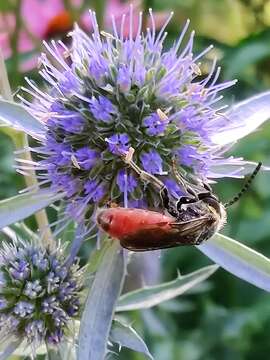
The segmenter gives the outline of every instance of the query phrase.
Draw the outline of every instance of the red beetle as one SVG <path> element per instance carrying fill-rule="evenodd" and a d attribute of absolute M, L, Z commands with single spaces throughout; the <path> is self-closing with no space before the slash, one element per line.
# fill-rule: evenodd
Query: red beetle
<path fill-rule="evenodd" d="M 189 183 L 174 170 L 175 176 L 187 195 L 180 197 L 175 204 L 171 202 L 168 191 L 164 184 L 156 177 L 147 173 L 141 169 L 133 162 L 131 157 L 125 157 L 125 161 L 140 177 L 144 181 L 150 182 L 155 188 L 159 190 L 164 209 L 168 212 L 168 216 L 155 211 L 133 208 L 127 208 L 119 207 L 100 210 L 97 216 L 97 222 L 100 228 L 114 238 L 118 239 L 123 247 L 135 251 L 144 251 L 160 249 L 184 245 L 198 245 L 211 237 L 222 228 L 226 220 L 226 212 L 225 208 L 236 202 L 239 198 L 247 189 L 259 170 L 262 164 L 259 163 L 251 176 L 240 192 L 228 203 L 223 205 L 213 193 L 209 185 L 204 183 L 194 185 Z"/>
<path fill-rule="evenodd" d="M 108 233 L 113 238 L 119 239 L 122 246 L 130 250 L 137 251 L 145 251 L 172 247 L 182 245 L 197 245 L 212 236 L 222 225 L 221 215 L 217 213 L 215 209 L 208 208 L 206 216 L 200 216 L 186 221 L 178 222 L 178 219 L 168 215 L 164 215 L 158 212 L 133 208 L 124 208 L 120 207 L 105 209 L 100 211 L 97 216 L 97 222 L 101 229 Z"/>

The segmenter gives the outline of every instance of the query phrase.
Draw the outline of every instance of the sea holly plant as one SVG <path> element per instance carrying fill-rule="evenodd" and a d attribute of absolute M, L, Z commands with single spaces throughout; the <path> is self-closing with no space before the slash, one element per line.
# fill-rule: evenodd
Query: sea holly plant
<path fill-rule="evenodd" d="M 111 349 L 111 344 L 116 343 L 151 356 L 144 342 L 134 330 L 119 321 L 114 314 L 119 311 L 148 308 L 179 295 L 209 276 L 217 269 L 215 265 L 176 279 L 172 282 L 121 296 L 128 261 L 133 257 L 121 248 L 117 240 L 108 240 L 97 228 L 95 219 L 98 209 L 112 203 L 127 207 L 162 208 L 159 196 L 150 185 L 143 182 L 123 162 L 122 157 L 131 147 L 135 149 L 134 161 L 147 172 L 156 176 L 168 187 L 171 198 L 178 198 L 184 191 L 176 181 L 172 167 L 172 158 L 179 171 L 205 182 L 216 181 L 220 178 L 241 178 L 255 168 L 252 162 L 226 154 L 238 140 L 252 132 L 270 117 L 270 91 L 257 95 L 228 109 L 222 102 L 221 92 L 234 85 L 235 81 L 218 83 L 220 70 L 214 61 L 208 75 L 202 75 L 200 62 L 211 46 L 197 56 L 192 55 L 194 33 L 187 35 L 189 21 L 170 49 L 165 48 L 166 28 L 172 14 L 157 34 L 151 9 L 152 26 L 142 32 L 142 14 L 138 18 L 139 26 L 134 36 L 132 7 L 129 16 L 130 35 L 126 36 L 123 31 L 126 24 L 123 16 L 120 30 L 112 17 L 113 33 L 100 32 L 94 12 L 89 13 L 93 31 L 90 36 L 76 25 L 71 35 L 72 43 L 70 49 L 62 42 L 45 43 L 46 52 L 41 55 L 39 73 L 45 81 L 41 87 L 27 78 L 28 87 L 23 87 L 16 103 L 3 97 L 0 101 L 0 119 L 9 128 L 14 139 L 24 132 L 34 139 L 30 146 L 24 142 L 22 150 L 17 150 L 17 171 L 27 177 L 35 178 L 21 195 L 0 202 L 0 224 L 4 229 L 53 203 L 60 209 L 57 221 L 50 224 L 54 233 L 45 233 L 41 223 L 38 241 L 46 244 L 38 251 L 49 262 L 48 273 L 40 273 L 41 278 L 31 278 L 36 266 L 31 256 L 23 257 L 19 246 L 11 238 L 12 260 L 3 258 L 0 268 L 7 268 L 8 280 L 25 289 L 33 285 L 36 280 L 42 282 L 42 299 L 48 298 L 50 271 L 57 277 L 57 287 L 54 294 L 58 305 L 52 305 L 51 320 L 36 318 L 35 303 L 24 291 L 22 301 L 33 306 L 17 310 L 13 303 L 9 305 L 5 296 L 6 282 L 1 285 L 3 304 L 0 313 L 6 316 L 15 316 L 20 325 L 14 342 L 3 344 L 2 359 L 6 359 L 21 341 L 31 344 L 35 350 L 43 341 L 49 346 L 51 333 L 61 328 L 58 345 L 63 345 L 69 336 L 66 324 L 71 322 L 53 315 L 59 309 L 67 313 L 67 306 L 58 299 L 61 276 L 55 273 L 49 259 L 57 248 L 57 241 L 65 242 L 65 229 L 72 227 L 73 240 L 67 244 L 66 256 L 60 268 L 67 269 L 67 277 L 77 260 L 78 253 L 83 241 L 89 239 L 100 248 L 91 254 L 84 275 L 84 286 L 74 285 L 77 293 L 83 293 L 76 320 L 80 321 L 79 329 L 73 332 L 75 348 L 69 358 L 103 360 Z M 224 269 L 266 291 L 270 291 L 270 260 L 233 239 L 218 234 L 198 248 Z M 27 262 L 28 269 L 34 269 L 19 282 L 8 273 L 13 263 L 17 271 L 21 271 L 20 260 Z M 31 328 L 37 336 L 27 336 L 26 327 L 35 320 L 43 322 L 42 330 Z M 61 359 L 61 346 L 58 350 Z"/>

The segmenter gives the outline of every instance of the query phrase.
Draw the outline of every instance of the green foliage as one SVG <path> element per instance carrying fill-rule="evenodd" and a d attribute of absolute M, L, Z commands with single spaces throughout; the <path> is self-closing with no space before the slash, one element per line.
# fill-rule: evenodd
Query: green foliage
<path fill-rule="evenodd" d="M 205 292 L 186 295 L 184 301 L 181 297 L 174 301 L 165 303 L 154 310 L 144 310 L 141 315 L 137 312 L 129 316 L 130 321 L 135 321 L 136 328 L 148 345 L 151 353 L 156 360 L 217 360 L 238 360 L 265 359 L 269 357 L 270 308 L 268 294 L 220 270 L 210 280 L 210 288 Z M 160 0 L 147 0 L 144 7 L 175 12 L 174 22 L 170 27 L 168 42 L 173 42 L 186 18 L 191 17 L 192 28 L 196 29 L 198 37 L 195 46 L 198 51 L 213 42 L 217 49 L 215 53 L 218 57 L 223 68 L 222 75 L 223 79 L 239 78 L 239 83 L 226 95 L 231 103 L 269 88 L 270 84 L 270 34 L 268 26 L 265 1 L 193 0 L 170 0 L 165 3 Z M 224 233 L 269 256 L 270 252 L 270 211 L 269 204 L 270 198 L 269 173 L 261 173 L 248 193 L 228 212 L 228 223 L 224 229 Z M 161 275 L 164 281 L 171 281 L 175 276 L 175 269 L 180 268 L 187 273 L 210 263 L 196 248 L 179 248 L 163 252 L 160 260 L 162 264 Z M 17 190 L 23 188 L 23 180 L 15 175 L 12 156 L 13 146 L 7 135 L 0 133 L 0 199 L 15 195 Z M 243 156 L 255 161 L 263 161 L 265 165 L 270 165 L 270 124 L 265 124 L 262 131 L 258 131 L 242 141 L 233 151 L 234 155 Z M 231 198 L 242 187 L 242 181 L 226 179 L 214 186 L 215 191 L 224 201 Z M 14 70 L 14 61 L 8 61 L 8 68 L 13 80 L 12 86 L 14 91 L 22 75 Z M 120 359 L 140 360 L 145 359 L 145 355 L 135 354 L 131 351 L 123 350 L 120 355 Z M 13 1 L 0 1 L 0 12 L 8 11 Z M 210 53 L 208 61 L 201 65 L 207 73 L 212 55 Z M 18 55 L 20 60 L 24 60 L 26 55 Z M 93 1 L 98 4 L 99 0 Z"/>
<path fill-rule="evenodd" d="M 53 202 L 62 196 L 55 196 L 55 194 L 49 191 L 44 190 L 40 190 L 34 193 L 17 195 L 8 199 L 2 200 L 0 203 L 0 227 L 2 228 L 13 223 L 24 219 L 28 217 L 38 211 L 48 206 Z"/>
<path fill-rule="evenodd" d="M 213 274 L 218 268 L 215 264 L 201 269 L 194 272 L 190 274 L 182 276 L 180 274 L 175 280 L 165 283 L 154 286 L 149 287 L 145 287 L 125 294 L 120 297 L 116 310 L 119 311 L 127 311 L 131 310 L 146 309 L 158 305 L 163 302 L 174 298 L 180 295 L 189 290 L 205 279 Z"/>
<path fill-rule="evenodd" d="M 0 11 L 3 12 L 13 11 L 15 7 L 14 4 L 15 3 L 11 0 L 4 0 L 6 1 L 1 1 L 0 4 Z"/>
<path fill-rule="evenodd" d="M 15 195 L 17 190 L 23 188 L 23 179 L 17 176 L 13 165 L 14 162 L 13 157 L 14 145 L 13 147 L 12 142 L 8 137 L 8 136 L 0 132 L 0 190 L 0 199 L 2 199 Z"/>

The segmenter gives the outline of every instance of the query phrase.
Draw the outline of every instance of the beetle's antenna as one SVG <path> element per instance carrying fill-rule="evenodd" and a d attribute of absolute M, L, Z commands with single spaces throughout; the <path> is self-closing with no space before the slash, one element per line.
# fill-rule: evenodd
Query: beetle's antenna
<path fill-rule="evenodd" d="M 164 183 L 155 176 L 141 169 L 133 160 L 133 155 L 135 151 L 132 147 L 130 147 L 127 153 L 122 155 L 121 157 L 124 162 L 140 177 L 142 181 L 152 184 L 158 191 L 161 191 L 164 187 Z"/>
<path fill-rule="evenodd" d="M 262 165 L 262 162 L 259 162 L 255 169 L 248 179 L 247 180 L 243 187 L 235 197 L 228 202 L 224 204 L 225 208 L 227 208 L 229 207 L 238 201 L 242 196 L 249 188 L 254 179 L 258 173 Z"/>
<path fill-rule="evenodd" d="M 156 190 L 158 190 L 162 201 L 163 207 L 165 207 L 172 216 L 177 216 L 177 213 L 173 206 L 171 206 L 170 201 L 168 190 L 166 186 L 165 186 L 163 182 L 153 175 L 148 173 L 140 168 L 133 160 L 133 156 L 135 151 L 132 147 L 130 147 L 127 153 L 122 155 L 122 160 L 139 176 L 141 180 L 152 185 Z"/>

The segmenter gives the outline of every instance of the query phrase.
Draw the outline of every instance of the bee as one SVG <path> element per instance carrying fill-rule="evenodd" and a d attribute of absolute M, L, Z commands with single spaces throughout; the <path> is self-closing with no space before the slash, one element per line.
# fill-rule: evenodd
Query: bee
<path fill-rule="evenodd" d="M 248 188 L 261 167 L 262 163 L 258 163 L 254 171 L 241 190 L 232 200 L 225 204 L 222 204 L 209 185 L 203 182 L 197 184 L 193 184 L 187 181 L 183 176 L 178 173 L 174 164 L 173 165 L 174 176 L 181 187 L 185 192 L 185 196 L 181 196 L 177 201 L 172 202 L 169 196 L 169 191 L 162 181 L 141 169 L 132 159 L 134 150 L 131 148 L 127 155 L 123 159 L 128 166 L 139 176 L 142 181 L 152 185 L 159 192 L 162 203 L 162 208 L 167 212 L 163 214 L 157 211 L 134 208 L 129 208 L 117 207 L 100 210 L 97 216 L 97 223 L 99 227 L 113 238 L 118 239 L 122 247 L 126 248 L 133 251 L 149 251 L 185 245 L 199 245 L 210 238 L 223 227 L 226 221 L 226 208 L 235 203 L 243 194 Z"/>

